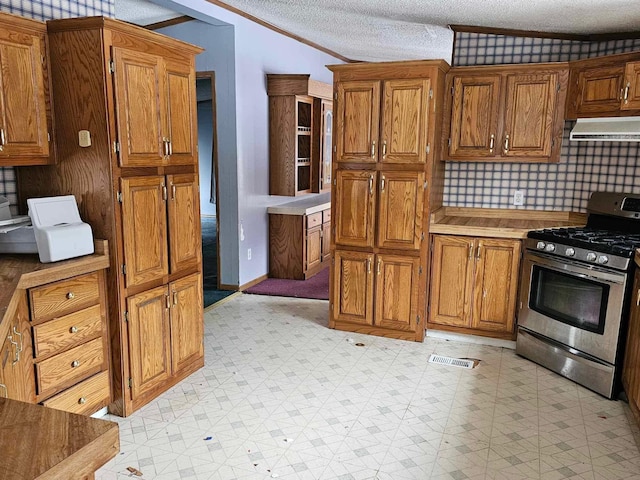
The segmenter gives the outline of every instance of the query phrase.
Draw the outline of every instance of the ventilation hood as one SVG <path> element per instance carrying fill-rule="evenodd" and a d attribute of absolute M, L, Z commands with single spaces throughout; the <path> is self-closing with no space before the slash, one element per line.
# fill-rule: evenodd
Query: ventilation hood
<path fill-rule="evenodd" d="M 586 118 L 578 119 L 570 134 L 570 141 L 577 141 L 628 142 L 640 142 L 640 116 L 631 116 L 627 117 L 597 118 Z"/>

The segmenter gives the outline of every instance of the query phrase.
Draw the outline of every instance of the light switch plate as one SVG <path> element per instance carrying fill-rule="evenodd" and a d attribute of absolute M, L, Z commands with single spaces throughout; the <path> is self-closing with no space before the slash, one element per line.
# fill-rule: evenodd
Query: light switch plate
<path fill-rule="evenodd" d="M 79 144 L 80 147 L 87 147 L 91 146 L 91 138 L 90 131 L 86 130 L 82 130 L 78 132 Z"/>

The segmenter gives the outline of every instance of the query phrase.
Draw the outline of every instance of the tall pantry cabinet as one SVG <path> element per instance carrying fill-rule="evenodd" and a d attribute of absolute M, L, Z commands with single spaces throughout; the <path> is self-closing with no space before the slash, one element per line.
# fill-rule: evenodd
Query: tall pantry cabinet
<path fill-rule="evenodd" d="M 101 17 L 49 21 L 48 27 L 57 132 L 58 164 L 54 166 L 22 168 L 18 173 L 21 198 L 73 193 L 78 201 L 82 218 L 92 226 L 94 236 L 110 241 L 110 267 L 107 277 L 114 398 L 109 410 L 125 417 L 203 365 L 203 329 L 201 243 L 198 176 L 195 83 L 195 56 L 203 49 L 125 23 Z"/>
<path fill-rule="evenodd" d="M 437 160 L 445 75 L 449 68 L 445 61 L 409 61 L 372 64 L 349 64 L 328 67 L 334 72 L 334 150 L 332 200 L 330 311 L 330 328 L 418 341 L 423 341 L 426 322 L 426 297 L 428 273 L 428 224 L 430 211 L 441 206 L 445 164 Z"/>

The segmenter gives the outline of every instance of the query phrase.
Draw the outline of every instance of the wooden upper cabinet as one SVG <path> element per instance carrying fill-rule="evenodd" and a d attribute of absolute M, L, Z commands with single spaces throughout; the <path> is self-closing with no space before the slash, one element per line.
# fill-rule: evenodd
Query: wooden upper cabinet
<path fill-rule="evenodd" d="M 167 191 L 164 177 L 159 176 L 121 178 L 122 198 L 122 226 L 126 275 L 125 281 L 127 288 L 160 278 L 168 274 L 168 259 L 166 217 L 166 200 Z M 193 211 L 190 215 L 197 216 L 198 211 Z"/>
<path fill-rule="evenodd" d="M 376 162 L 378 149 L 380 98 L 380 81 L 350 81 L 337 83 L 337 108 L 335 120 L 336 149 L 337 153 L 335 158 L 337 162 Z"/>
<path fill-rule="evenodd" d="M 161 57 L 114 46 L 113 53 L 115 86 L 114 87 L 118 136 L 120 147 L 119 157 L 121 166 L 154 166 L 163 165 L 166 160 L 166 145 L 163 141 L 163 136 L 165 121 L 165 110 L 162 101 L 165 97 L 164 88 L 163 61 Z"/>
<path fill-rule="evenodd" d="M 640 61 L 636 62 L 628 62 L 625 67 L 624 84 L 624 89 L 623 91 L 621 109 L 624 110 L 636 110 L 640 109 Z"/>
<path fill-rule="evenodd" d="M 335 244 L 364 247 L 374 247 L 374 233 L 376 209 L 376 197 L 377 173 L 373 171 L 362 171 L 336 170 L 336 177 L 335 214 L 334 218 L 335 230 Z"/>
<path fill-rule="evenodd" d="M 38 35 L 14 28 L 4 15 L 0 19 L 0 165 L 23 165 L 52 163 L 56 159 L 50 157 L 49 139 L 53 133 L 49 131 L 50 115 L 48 111 L 49 95 L 48 77 L 45 78 L 46 65 L 44 33 Z"/>
<path fill-rule="evenodd" d="M 502 143 L 502 154 L 507 157 L 550 157 L 553 139 L 553 126 L 556 110 L 555 101 L 558 76 L 554 73 L 542 74 L 506 75 L 506 101 L 505 116 Z"/>
<path fill-rule="evenodd" d="M 127 298 L 129 355 L 131 382 L 131 396 L 133 400 L 162 385 L 169 380 L 172 372 L 171 355 L 171 335 L 169 319 L 170 311 L 170 299 L 167 287 L 163 286 Z"/>
<path fill-rule="evenodd" d="M 429 98 L 430 100 L 430 79 L 414 79 L 412 80 L 388 80 L 383 83 L 383 102 L 380 153 L 380 161 L 384 163 L 425 163 L 427 154 L 426 150 L 427 144 Z"/>
<path fill-rule="evenodd" d="M 170 272 L 173 273 L 191 267 L 197 267 L 201 261 L 201 229 L 199 213 L 199 191 L 197 174 L 167 175 L 168 197 L 169 252 L 170 264 Z"/>
<path fill-rule="evenodd" d="M 450 122 L 445 127 L 448 131 L 444 148 L 445 160 L 521 162 L 555 162 L 559 160 L 564 121 L 564 109 L 567 87 L 568 69 L 566 64 L 550 65 L 541 66 L 531 65 L 475 67 L 459 67 L 449 71 L 447 83 L 451 90 L 451 96 L 447 97 L 445 113 Z"/>
<path fill-rule="evenodd" d="M 461 75 L 453 77 L 452 93 L 451 124 L 449 155 L 457 158 L 494 156 L 497 144 L 498 122 L 501 76 L 495 75 Z"/>
<path fill-rule="evenodd" d="M 187 64 L 183 65 L 176 62 L 165 61 L 166 66 L 165 73 L 165 78 L 167 101 L 167 122 L 166 137 L 169 160 L 169 164 L 192 164 L 197 163 L 197 142 L 196 138 L 197 128 L 197 120 L 193 109 L 196 104 L 195 97 L 195 77 L 192 68 Z"/>
<path fill-rule="evenodd" d="M 369 325 L 373 325 L 373 267 L 374 255 L 370 253 L 336 250 L 334 254 L 335 264 L 332 270 L 334 276 L 333 281 L 334 295 L 332 320 Z"/>
<path fill-rule="evenodd" d="M 420 172 L 400 171 L 379 172 L 380 177 L 379 198 L 378 229 L 377 246 L 384 248 L 419 250 L 423 233 L 422 226 L 423 209 L 424 173 Z"/>
<path fill-rule="evenodd" d="M 414 331 L 416 327 L 418 307 L 418 271 L 421 259 L 414 257 L 379 254 L 376 260 L 376 287 L 374 324 L 381 327 L 401 330 Z"/>
<path fill-rule="evenodd" d="M 202 280 L 201 274 L 197 273 L 173 282 L 169 285 L 171 305 L 170 316 L 171 347 L 172 369 L 174 374 L 194 362 L 202 358 L 204 354 L 203 337 L 203 313 Z"/>
<path fill-rule="evenodd" d="M 571 76 L 571 84 L 574 94 L 567 104 L 567 117 L 571 118 L 609 114 L 619 112 L 624 79 L 624 65 L 618 65 L 572 69 Z"/>

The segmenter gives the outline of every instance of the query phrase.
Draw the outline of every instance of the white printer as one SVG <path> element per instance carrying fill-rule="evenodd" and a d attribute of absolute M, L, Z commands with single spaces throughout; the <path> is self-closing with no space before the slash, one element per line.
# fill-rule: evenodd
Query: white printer
<path fill-rule="evenodd" d="M 47 263 L 90 254 L 94 253 L 94 246 L 92 232 L 90 225 L 83 222 L 80 217 L 75 197 L 73 195 L 27 199 L 27 203 L 37 246 L 40 262 Z"/>

